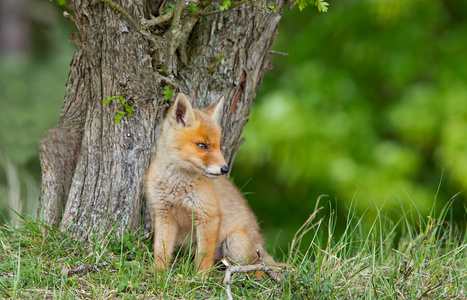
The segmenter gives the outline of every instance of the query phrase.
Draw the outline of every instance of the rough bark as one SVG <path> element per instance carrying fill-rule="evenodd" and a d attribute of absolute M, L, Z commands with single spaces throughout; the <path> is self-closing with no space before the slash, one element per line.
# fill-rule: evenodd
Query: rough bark
<path fill-rule="evenodd" d="M 144 174 L 154 152 L 159 124 L 171 102 L 163 99 L 163 86 L 168 85 L 176 92 L 183 92 L 191 96 L 194 107 L 205 107 L 224 94 L 226 101 L 223 122 L 223 149 L 226 160 L 231 164 L 240 144 L 239 139 L 263 75 L 270 68 L 270 52 L 281 15 L 283 2 L 276 0 L 277 12 L 265 11 L 248 3 L 226 12 L 205 16 L 199 15 L 218 9 L 219 3 L 198 2 L 201 14 L 191 13 L 184 1 L 177 1 L 177 5 L 183 5 L 177 25 L 177 7 L 167 15 L 159 16 L 161 1 L 145 1 L 135 0 L 118 2 L 89 0 L 76 0 L 72 2 L 78 33 L 73 37 L 77 50 L 72 62 L 59 124 L 39 142 L 42 170 L 42 180 L 39 213 L 43 220 L 81 238 L 89 238 L 96 234 L 104 234 L 113 228 L 118 232 L 142 229 L 144 233 L 150 232 L 152 217 L 144 199 L 143 182 Z M 103 99 L 121 94 L 135 106 L 133 117 L 125 116 L 118 125 L 113 121 L 117 111 L 121 109 L 115 101 L 103 106 Z M 152 15 L 165 18 L 172 14 L 170 18 L 153 27 Z"/>

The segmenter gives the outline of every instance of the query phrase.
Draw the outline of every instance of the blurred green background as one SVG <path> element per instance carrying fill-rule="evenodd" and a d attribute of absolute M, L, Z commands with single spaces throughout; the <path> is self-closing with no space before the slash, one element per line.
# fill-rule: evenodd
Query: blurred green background
<path fill-rule="evenodd" d="M 403 213 L 429 215 L 440 211 L 450 198 L 456 196 L 449 217 L 463 227 L 466 223 L 465 196 L 463 192 L 467 187 L 467 2 L 463 0 L 331 0 L 328 13 L 320 13 L 314 8 L 285 11 L 274 50 L 289 53 L 289 56 L 273 55 L 273 69 L 266 74 L 244 133 L 247 140 L 238 153 L 232 176 L 235 182 L 246 195 L 260 221 L 269 243 L 286 249 L 294 233 L 313 211 L 317 198 L 323 194 L 329 195 L 323 203 L 334 209 L 338 216 L 337 230 L 343 227 L 350 207 L 369 222 L 381 210 L 385 216 L 397 221 Z M 1 3 L 0 78 L 0 210 L 7 219 L 13 217 L 8 211 L 20 198 L 24 204 L 22 210 L 34 215 L 40 179 L 40 168 L 37 153 L 37 142 L 46 130 L 57 123 L 73 50 L 66 40 L 74 27 L 61 16 L 64 9 L 53 2 L 34 0 L 6 0 Z M 6 19 L 16 18 L 15 32 L 24 38 L 15 49 L 7 38 Z"/>

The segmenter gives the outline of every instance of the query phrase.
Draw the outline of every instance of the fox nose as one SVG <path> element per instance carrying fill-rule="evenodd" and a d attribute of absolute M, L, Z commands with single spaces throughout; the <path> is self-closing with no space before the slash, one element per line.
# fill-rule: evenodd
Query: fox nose
<path fill-rule="evenodd" d="M 229 167 L 225 165 L 221 167 L 221 173 L 224 174 L 228 173 L 229 171 Z"/>

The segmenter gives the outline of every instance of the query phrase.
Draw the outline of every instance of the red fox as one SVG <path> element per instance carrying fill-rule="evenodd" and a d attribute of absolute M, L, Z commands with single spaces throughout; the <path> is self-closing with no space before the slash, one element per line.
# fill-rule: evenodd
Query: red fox
<path fill-rule="evenodd" d="M 265 252 L 264 243 L 257 220 L 240 191 L 223 176 L 229 171 L 221 150 L 221 134 L 220 121 L 223 110 L 223 97 L 209 107 L 203 110 L 193 109 L 185 94 L 179 93 L 164 122 L 161 134 L 158 140 L 156 153 L 146 173 L 145 182 L 146 197 L 152 209 L 154 218 L 154 261 L 156 269 L 165 270 L 170 264 L 174 248 L 178 246 L 186 246 L 190 241 L 191 234 L 197 250 L 195 261 L 200 271 L 211 268 L 216 260 L 228 257 L 248 265 L 258 261 L 255 249 L 259 250 L 267 263 L 273 265 L 283 265 L 277 263 Z"/>

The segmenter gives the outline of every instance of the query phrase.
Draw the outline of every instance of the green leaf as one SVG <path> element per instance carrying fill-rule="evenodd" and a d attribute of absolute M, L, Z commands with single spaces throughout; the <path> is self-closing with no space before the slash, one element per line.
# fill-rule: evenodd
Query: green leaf
<path fill-rule="evenodd" d="M 125 109 L 128 114 L 128 115 L 130 118 L 133 114 L 133 107 L 136 105 L 128 106 L 130 105 L 125 105 Z"/>
<path fill-rule="evenodd" d="M 189 7 L 189 8 L 191 12 L 195 12 L 199 10 L 199 8 L 195 5 L 191 4 Z"/>
<path fill-rule="evenodd" d="M 173 95 L 173 92 L 167 84 L 165 87 L 164 85 L 164 93 L 163 91 L 164 99 L 166 100 L 170 100 Z"/>
<path fill-rule="evenodd" d="M 112 98 L 114 97 L 107 96 L 107 100 L 106 98 L 103 102 L 103 106 L 104 106 L 109 102 L 114 99 Z"/>
<path fill-rule="evenodd" d="M 226 56 L 222 54 L 218 56 L 216 60 L 216 64 L 217 63 L 223 62 L 221 61 L 226 58 Z"/>
<path fill-rule="evenodd" d="M 164 13 L 168 13 L 169 12 L 174 8 L 175 8 L 175 4 L 171 3 L 169 3 L 168 6 L 164 12 Z"/>
<path fill-rule="evenodd" d="M 326 2 L 321 0 L 316 0 L 315 2 L 315 6 L 317 7 L 320 12 L 327 12 L 329 3 Z"/>
<path fill-rule="evenodd" d="M 219 7 L 221 11 L 227 10 L 229 9 L 231 5 L 231 1 L 229 0 L 224 0 L 224 2 L 219 6 L 221 7 Z"/>
<path fill-rule="evenodd" d="M 116 115 L 115 118 L 115 123 L 118 124 L 120 123 L 118 122 L 120 122 L 124 115 L 123 113 L 123 115 L 119 114 L 120 115 Z"/>
<path fill-rule="evenodd" d="M 120 103 L 124 105 L 125 103 L 125 97 L 124 99 L 123 95 L 119 95 L 115 96 L 111 96 L 113 97 L 107 96 L 107 99 L 103 100 L 103 106 L 105 105 L 112 100 L 114 100 L 114 99 L 118 102 L 116 103 Z"/>
<path fill-rule="evenodd" d="M 297 0 L 294 2 L 294 6 L 298 6 L 300 10 L 301 11 L 310 4 L 313 5 L 313 4 L 317 7 L 320 12 L 327 12 L 329 3 L 325 1 L 321 0 Z"/>
<path fill-rule="evenodd" d="M 117 287 L 117 289 L 119 292 L 123 292 L 128 286 L 129 284 L 127 279 L 126 278 L 122 278 Z"/>
<path fill-rule="evenodd" d="M 57 0 L 57 4 L 62 5 L 64 5 L 66 2 L 66 0 Z M 52 1 L 54 0 L 49 0 Z"/>
<path fill-rule="evenodd" d="M 121 111 L 117 111 L 117 113 L 124 116 L 126 113 L 126 112 Z"/>
<path fill-rule="evenodd" d="M 297 5 L 298 5 L 300 11 L 302 11 L 307 5 L 308 7 L 308 1 L 306 0 L 297 0 L 294 2 L 294 6 Z"/>
<path fill-rule="evenodd" d="M 269 9 L 275 12 L 276 12 L 276 6 L 270 5 L 269 4 L 268 9 Z"/>

